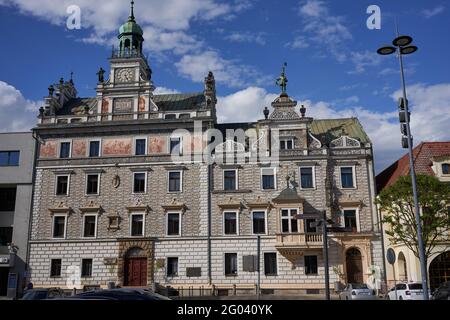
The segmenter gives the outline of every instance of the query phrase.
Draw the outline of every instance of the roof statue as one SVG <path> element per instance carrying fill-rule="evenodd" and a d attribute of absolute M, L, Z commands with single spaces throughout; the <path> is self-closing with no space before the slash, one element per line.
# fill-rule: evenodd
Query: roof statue
<path fill-rule="evenodd" d="M 276 85 L 281 87 L 282 92 L 281 95 L 287 95 L 286 91 L 287 87 L 287 84 L 288 80 L 286 76 L 286 68 L 287 64 L 286 61 L 283 65 L 282 70 L 282 72 L 280 76 L 276 81 Z"/>

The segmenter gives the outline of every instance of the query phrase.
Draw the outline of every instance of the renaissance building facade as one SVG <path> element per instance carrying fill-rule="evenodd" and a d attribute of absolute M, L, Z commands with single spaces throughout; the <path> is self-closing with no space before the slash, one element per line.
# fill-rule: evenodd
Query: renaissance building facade
<path fill-rule="evenodd" d="M 151 68 L 142 53 L 143 33 L 132 14 L 120 29 L 118 50 L 112 53 L 108 78 L 103 69 L 99 70 L 95 98 L 78 98 L 73 80 L 51 85 L 34 132 L 39 141 L 31 227 L 30 252 L 31 281 L 35 287 L 57 286 L 67 288 L 90 286 L 106 287 L 111 283 L 122 286 L 169 286 L 175 289 L 216 289 L 225 294 L 233 292 L 254 292 L 258 276 L 258 255 L 260 268 L 261 288 L 270 291 L 285 290 L 315 292 L 325 289 L 322 231 L 316 224 L 325 210 L 331 226 L 343 228 L 329 234 L 329 267 L 331 282 L 371 282 L 374 278 L 374 270 L 381 267 L 383 259 L 377 214 L 373 204 L 375 190 L 372 145 L 357 118 L 326 120 L 306 117 L 306 109 L 287 95 L 285 71 L 279 79 L 282 91 L 270 109 L 261 105 L 261 120 L 253 123 L 218 123 L 216 116 L 216 87 L 213 72 L 206 75 L 202 92 L 185 94 L 154 94 Z"/>

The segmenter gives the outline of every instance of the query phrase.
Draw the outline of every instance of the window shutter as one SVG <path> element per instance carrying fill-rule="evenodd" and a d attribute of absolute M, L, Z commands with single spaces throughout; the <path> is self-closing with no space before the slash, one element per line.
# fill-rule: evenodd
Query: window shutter
<path fill-rule="evenodd" d="M 248 256 L 243 256 L 243 271 L 248 272 L 255 272 L 257 263 L 256 260 L 256 256 L 254 255 L 246 255 Z"/>

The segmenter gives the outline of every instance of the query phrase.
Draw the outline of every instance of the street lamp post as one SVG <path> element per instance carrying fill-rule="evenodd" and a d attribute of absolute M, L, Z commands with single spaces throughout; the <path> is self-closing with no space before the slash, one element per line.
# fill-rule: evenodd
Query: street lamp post
<path fill-rule="evenodd" d="M 414 165 L 413 150 L 413 139 L 411 134 L 410 121 L 410 115 L 406 91 L 406 87 L 403 62 L 403 55 L 411 54 L 418 50 L 417 46 L 411 45 L 413 39 L 409 36 L 398 36 L 393 42 L 393 46 L 385 46 L 377 50 L 377 53 L 381 55 L 389 55 L 397 52 L 399 60 L 403 97 L 400 101 L 399 105 L 400 111 L 401 130 L 403 135 L 402 140 L 403 148 L 408 148 L 409 152 L 410 171 L 412 183 L 415 213 L 415 218 L 417 226 L 418 242 L 418 247 L 421 270 L 424 301 L 429 299 L 428 289 L 427 272 L 425 261 L 425 254 L 422 233 L 422 226 L 420 220 L 420 215 L 418 197 L 416 177 Z"/>

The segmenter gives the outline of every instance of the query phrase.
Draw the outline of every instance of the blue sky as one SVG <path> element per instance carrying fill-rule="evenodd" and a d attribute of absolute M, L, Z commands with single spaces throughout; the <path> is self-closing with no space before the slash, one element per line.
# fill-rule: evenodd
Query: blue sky
<path fill-rule="evenodd" d="M 153 79 L 160 92 L 189 92 L 202 90 L 202 79 L 210 68 L 215 72 L 219 99 L 218 112 L 220 121 L 232 122 L 251 121 L 261 118 L 263 106 L 269 105 L 279 91 L 273 80 L 279 75 L 282 63 L 287 61 L 288 93 L 307 106 L 309 115 L 320 118 L 358 116 L 374 142 L 378 171 L 397 158 L 405 151 L 400 148 L 395 98 L 400 85 L 397 61 L 394 56 L 380 57 L 374 52 L 381 44 L 390 42 L 395 36 L 395 18 L 399 22 L 400 33 L 412 35 L 420 51 L 406 58 L 407 79 L 413 114 L 412 125 L 417 141 L 450 140 L 450 67 L 448 33 L 450 29 L 449 8 L 446 1 L 404 0 L 386 1 L 322 0 L 283 1 L 269 0 L 181 0 L 153 1 L 136 0 L 136 18 L 144 29 L 145 49 L 153 70 Z M 0 0 L 0 26 L 4 36 L 0 59 L 0 130 L 26 130 L 34 124 L 35 116 L 49 85 L 62 77 L 68 78 L 71 71 L 75 72 L 74 79 L 80 96 L 93 96 L 97 70 L 101 67 L 108 68 L 108 58 L 120 24 L 126 21 L 129 13 L 129 1 L 123 0 L 96 1 L 80 0 L 60 1 L 52 0 Z M 81 30 L 70 30 L 66 28 L 67 7 L 74 4 L 81 8 Z M 369 30 L 366 26 L 368 5 L 378 5 L 381 10 L 381 30 Z"/>

